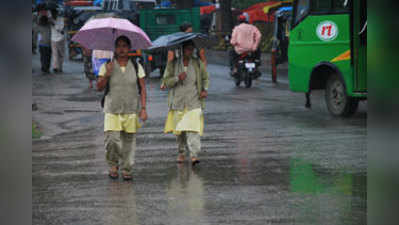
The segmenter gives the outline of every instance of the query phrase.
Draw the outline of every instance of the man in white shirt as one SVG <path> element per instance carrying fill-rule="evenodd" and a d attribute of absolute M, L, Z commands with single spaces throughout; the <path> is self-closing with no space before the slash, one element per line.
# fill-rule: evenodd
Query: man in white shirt
<path fill-rule="evenodd" d="M 51 41 L 52 53 L 53 69 L 54 73 L 59 73 L 63 71 L 62 69 L 65 51 L 65 47 L 64 26 L 64 19 L 63 17 L 58 15 L 58 11 L 54 8 L 51 12 L 52 19 L 51 24 Z"/>

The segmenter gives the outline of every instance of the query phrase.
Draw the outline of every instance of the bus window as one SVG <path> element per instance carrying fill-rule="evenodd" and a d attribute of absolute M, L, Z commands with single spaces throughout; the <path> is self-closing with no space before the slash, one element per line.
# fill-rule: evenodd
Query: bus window
<path fill-rule="evenodd" d="M 299 23 L 307 14 L 309 11 L 309 6 L 310 0 L 299 0 L 297 4 L 296 12 L 295 13 L 295 24 Z"/>
<path fill-rule="evenodd" d="M 348 12 L 350 8 L 350 4 L 347 2 L 350 0 L 313 0 L 311 5 L 311 9 L 312 13 L 319 14 L 331 13 L 335 13 Z"/>
<path fill-rule="evenodd" d="M 312 12 L 317 12 L 315 13 L 322 12 L 329 12 L 331 8 L 331 0 L 313 0 L 312 3 Z"/>
<path fill-rule="evenodd" d="M 336 12 L 348 11 L 350 8 L 350 0 L 333 0 L 333 10 Z"/>

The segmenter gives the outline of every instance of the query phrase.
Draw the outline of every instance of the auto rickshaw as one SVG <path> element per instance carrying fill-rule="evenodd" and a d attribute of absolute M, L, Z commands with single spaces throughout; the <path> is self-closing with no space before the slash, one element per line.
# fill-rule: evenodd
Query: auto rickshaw
<path fill-rule="evenodd" d="M 272 46 L 272 58 L 271 62 L 272 74 L 272 79 L 274 83 L 277 81 L 277 66 L 286 62 L 288 62 L 288 55 L 289 33 L 292 16 L 292 7 L 283 7 L 278 10 L 275 13 L 274 31 L 273 35 Z"/>

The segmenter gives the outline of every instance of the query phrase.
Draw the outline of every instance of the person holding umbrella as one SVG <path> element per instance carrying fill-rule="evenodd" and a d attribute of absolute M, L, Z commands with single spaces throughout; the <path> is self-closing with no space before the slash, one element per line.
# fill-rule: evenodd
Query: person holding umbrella
<path fill-rule="evenodd" d="M 168 101 L 169 111 L 166 122 L 164 132 L 167 133 L 172 133 L 177 136 L 178 150 L 178 155 L 177 162 L 180 163 L 184 162 L 186 148 L 188 148 L 193 166 L 200 162 L 198 156 L 201 150 L 201 144 L 200 137 L 203 133 L 204 123 L 203 113 L 204 105 L 204 100 L 208 97 L 209 75 L 203 62 L 199 59 L 192 56 L 195 48 L 193 41 L 187 41 L 182 43 L 183 53 L 183 57 L 177 58 L 167 63 L 163 82 L 169 90 L 169 97 Z"/>
<path fill-rule="evenodd" d="M 187 22 L 184 22 L 179 28 L 181 32 L 191 33 L 193 32 L 193 28 L 191 23 Z M 205 50 L 204 48 L 200 48 L 198 54 L 198 56 L 207 68 L 207 62 L 205 54 Z M 175 57 L 175 55 L 174 51 L 168 51 L 168 61 L 172 61 Z"/>
<path fill-rule="evenodd" d="M 188 22 L 184 22 L 179 28 L 181 32 L 188 33 L 193 33 L 193 29 L 192 24 Z M 197 55 L 201 60 L 206 68 L 207 68 L 207 62 L 205 54 L 205 49 L 203 48 L 199 48 Z M 176 56 L 175 55 L 175 51 L 173 50 L 169 50 L 167 56 L 167 61 L 169 62 L 174 60 Z M 166 85 L 162 82 L 161 81 L 160 89 L 162 90 L 166 90 Z M 163 74 L 161 74 L 161 76 L 162 78 Z"/>
<path fill-rule="evenodd" d="M 136 148 L 136 134 L 137 130 L 140 126 L 137 115 L 142 121 L 146 121 L 148 117 L 146 109 L 146 88 L 144 79 L 145 75 L 143 67 L 138 62 L 136 69 L 132 60 L 129 60 L 128 53 L 131 48 L 131 40 L 125 36 L 119 36 L 115 42 L 115 59 L 101 66 L 97 86 L 98 91 L 103 91 L 108 84 L 109 91 L 105 98 L 104 107 L 105 117 L 104 126 L 105 138 L 106 158 L 107 162 L 110 167 L 109 176 L 114 179 L 119 177 L 118 173 L 119 167 L 122 171 L 123 180 L 131 180 Z"/>
<path fill-rule="evenodd" d="M 107 162 L 110 167 L 109 176 L 114 179 L 119 178 L 119 168 L 121 169 L 122 175 L 124 180 L 131 180 L 136 148 L 136 133 L 140 126 L 138 118 L 145 122 L 148 117 L 146 109 L 146 87 L 144 78 L 145 74 L 143 67 L 138 63 L 129 59 L 128 52 L 132 49 L 146 49 L 152 45 L 150 40 L 144 31 L 126 19 L 116 18 L 98 18 L 87 22 L 72 39 L 88 49 L 105 50 L 114 51 L 114 56 L 111 61 L 101 66 L 97 83 L 97 91 L 104 91 L 104 101 L 101 101 L 105 113 L 104 124 L 106 158 Z"/>

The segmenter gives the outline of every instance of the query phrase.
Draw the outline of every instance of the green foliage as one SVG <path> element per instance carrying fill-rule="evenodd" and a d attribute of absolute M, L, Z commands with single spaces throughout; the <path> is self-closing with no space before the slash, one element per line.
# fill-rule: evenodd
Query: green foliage
<path fill-rule="evenodd" d="M 246 1 L 240 0 L 232 0 L 232 7 L 234 8 L 241 9 L 245 9 L 251 6 L 252 5 L 263 2 L 268 2 L 268 0 L 244 0 Z"/>

